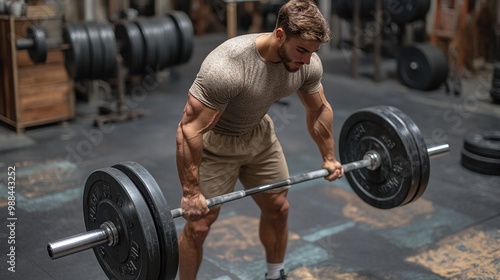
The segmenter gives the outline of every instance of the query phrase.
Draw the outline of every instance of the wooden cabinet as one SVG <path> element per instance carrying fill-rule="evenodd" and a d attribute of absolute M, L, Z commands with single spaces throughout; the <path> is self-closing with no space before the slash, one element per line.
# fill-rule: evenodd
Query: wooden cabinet
<path fill-rule="evenodd" d="M 494 62 L 494 57 L 495 37 L 494 28 L 497 23 L 499 5 L 497 1 L 450 0 L 437 0 L 434 24 L 430 40 L 433 44 L 441 48 L 447 55 L 449 61 L 456 69 L 457 73 L 463 74 L 465 70 L 474 72 L 477 66 L 477 62 L 486 61 Z"/>
<path fill-rule="evenodd" d="M 0 120 L 12 127 L 19 133 L 23 132 L 26 127 L 71 119 L 74 115 L 74 89 L 72 80 L 68 75 L 64 66 L 64 52 L 62 48 L 49 50 L 46 63 L 42 64 L 34 64 L 30 59 L 27 50 L 16 50 L 15 45 L 16 38 L 24 38 L 26 27 L 32 24 L 41 24 L 44 19 L 24 18 L 18 18 L 2 16 L 0 20 Z"/>

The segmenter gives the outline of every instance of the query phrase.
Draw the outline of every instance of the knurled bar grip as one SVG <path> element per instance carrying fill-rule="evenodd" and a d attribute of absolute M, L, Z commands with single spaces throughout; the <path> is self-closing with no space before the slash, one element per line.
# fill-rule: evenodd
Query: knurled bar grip
<path fill-rule="evenodd" d="M 48 244 L 47 248 L 52 259 L 63 257 L 68 255 L 86 250 L 98 245 L 107 244 L 111 246 L 117 243 L 118 236 L 116 229 L 112 223 L 106 222 L 101 227 L 101 229 L 97 229 L 65 238 Z M 327 176 L 330 172 L 326 169 L 321 169 L 288 178 L 284 180 L 250 189 L 237 191 L 211 198 L 206 200 L 208 206 L 211 207 L 242 198 L 251 195 L 277 188 L 295 184 Z M 377 168 L 380 163 L 380 159 L 379 154 L 369 151 L 362 160 L 349 163 L 342 165 L 344 172 L 348 172 L 363 168 L 368 168 L 373 169 Z M 431 147 L 427 149 L 428 154 L 430 158 L 443 154 L 449 151 L 449 144 L 443 144 Z M 173 218 L 177 218 L 182 216 L 182 208 L 177 208 L 170 211 Z"/>

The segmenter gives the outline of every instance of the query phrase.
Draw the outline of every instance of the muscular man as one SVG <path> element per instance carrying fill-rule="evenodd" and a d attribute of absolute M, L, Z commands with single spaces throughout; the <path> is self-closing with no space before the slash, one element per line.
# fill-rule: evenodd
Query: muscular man
<path fill-rule="evenodd" d="M 276 25 L 272 33 L 248 34 L 227 40 L 211 52 L 205 59 L 189 91 L 187 102 L 177 132 L 177 165 L 183 192 L 181 203 L 186 224 L 179 238 L 179 279 L 195 279 L 202 260 L 203 244 L 211 226 L 219 216 L 220 208 L 207 209 L 206 199 L 233 191 L 236 181 L 239 180 L 246 189 L 289 178 L 285 157 L 275 133 L 273 123 L 267 113 L 271 105 L 280 99 L 296 92 L 306 109 L 307 127 L 322 156 L 322 166 L 331 172 L 326 178 L 330 181 L 343 176 L 342 166 L 336 159 L 333 135 L 333 111 L 325 97 L 321 81 L 323 71 L 320 59 L 316 53 L 322 44 L 330 40 L 330 28 L 316 5 L 311 0 L 292 0 L 281 6 Z M 261 210 L 259 230 L 259 236 L 265 250 L 267 265 L 266 279 L 287 279 L 283 266 L 288 236 L 287 220 L 289 207 L 287 199 L 287 186 L 251 196 Z"/>

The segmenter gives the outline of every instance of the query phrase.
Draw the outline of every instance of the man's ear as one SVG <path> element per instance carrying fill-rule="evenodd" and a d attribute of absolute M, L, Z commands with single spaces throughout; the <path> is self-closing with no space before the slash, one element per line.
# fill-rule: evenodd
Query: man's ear
<path fill-rule="evenodd" d="M 275 35 L 279 42 L 282 43 L 285 41 L 286 37 L 286 35 L 283 29 L 284 28 L 278 27 L 275 31 Z"/>

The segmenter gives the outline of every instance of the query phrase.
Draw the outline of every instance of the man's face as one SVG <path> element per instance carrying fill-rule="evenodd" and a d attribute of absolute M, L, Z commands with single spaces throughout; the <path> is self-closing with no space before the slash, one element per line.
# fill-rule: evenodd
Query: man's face
<path fill-rule="evenodd" d="M 312 53 L 318 51 L 320 47 L 320 43 L 316 41 L 309 41 L 297 38 L 290 38 L 287 42 L 286 40 L 278 47 L 278 52 L 279 56 L 287 71 L 291 72 L 295 72 L 299 70 L 304 64 L 309 64 Z"/>

